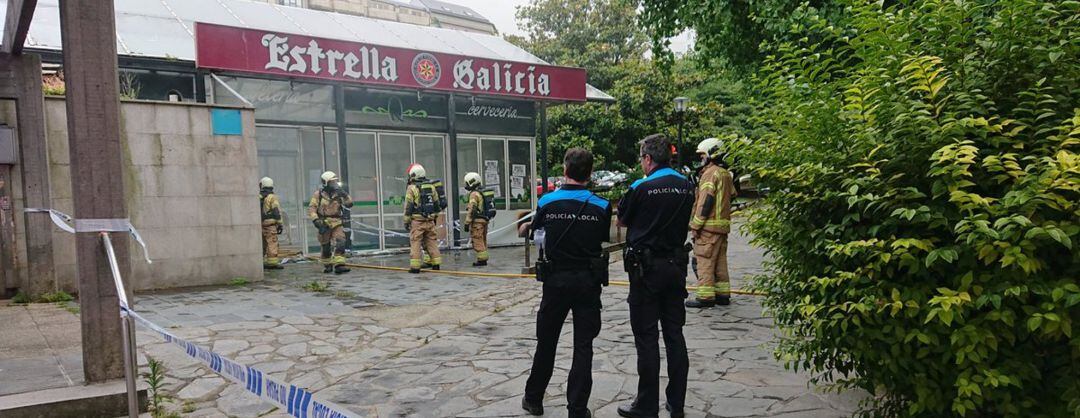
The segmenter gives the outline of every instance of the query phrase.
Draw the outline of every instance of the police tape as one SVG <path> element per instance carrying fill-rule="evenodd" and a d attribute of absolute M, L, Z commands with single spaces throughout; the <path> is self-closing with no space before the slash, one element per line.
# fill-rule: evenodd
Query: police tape
<path fill-rule="evenodd" d="M 236 383 L 245 385 L 247 391 L 284 409 L 291 416 L 299 418 L 359 418 L 359 416 L 334 403 L 315 399 L 312 393 L 306 389 L 282 382 L 255 368 L 241 364 L 176 336 L 131 310 L 124 284 L 121 278 L 115 252 L 108 232 L 128 232 L 142 246 L 146 262 L 151 263 L 145 242 L 128 219 L 75 219 L 64 213 L 53 209 L 25 208 L 26 213 L 48 213 L 55 224 L 64 231 L 71 233 L 98 232 L 102 238 L 116 289 L 121 318 L 130 318 L 161 335 L 167 343 L 172 343 L 183 349 L 188 356 L 201 362 L 215 372 Z M 125 368 L 130 366 L 132 371 L 128 376 L 129 406 L 131 416 L 137 416 L 137 408 L 131 394 L 134 389 L 134 353 L 129 357 L 125 354 Z M 134 342 L 125 335 L 125 347 L 130 343 L 132 354 L 134 350 Z"/>
<path fill-rule="evenodd" d="M 54 224 L 62 230 L 69 233 L 100 232 L 126 232 L 130 234 L 141 247 L 143 251 L 144 258 L 148 263 L 152 263 L 148 251 L 146 244 L 138 232 L 128 219 L 124 218 L 118 219 L 74 219 L 69 215 L 55 209 L 37 208 L 25 208 L 23 212 L 30 213 L 48 213 Z M 74 226 L 69 224 L 74 222 Z"/>
<path fill-rule="evenodd" d="M 332 402 L 318 399 L 313 393 L 301 387 L 274 379 L 267 373 L 250 366 L 244 365 L 191 342 L 176 336 L 131 310 L 127 309 L 124 313 L 161 336 L 166 343 L 170 343 L 180 348 L 191 358 L 199 361 L 214 372 L 239 385 L 244 385 L 245 391 L 279 407 L 291 416 L 299 418 L 359 418 L 359 416 L 343 407 Z"/>

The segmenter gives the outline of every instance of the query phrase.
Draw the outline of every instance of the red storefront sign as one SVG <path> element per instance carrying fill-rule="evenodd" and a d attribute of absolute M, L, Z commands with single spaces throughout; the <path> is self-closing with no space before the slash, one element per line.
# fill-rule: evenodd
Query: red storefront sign
<path fill-rule="evenodd" d="M 378 85 L 459 92 L 472 94 L 522 97 L 535 100 L 585 101 L 586 72 L 582 69 L 533 64 L 421 51 L 277 32 L 196 23 L 196 65 L 201 68 Z"/>

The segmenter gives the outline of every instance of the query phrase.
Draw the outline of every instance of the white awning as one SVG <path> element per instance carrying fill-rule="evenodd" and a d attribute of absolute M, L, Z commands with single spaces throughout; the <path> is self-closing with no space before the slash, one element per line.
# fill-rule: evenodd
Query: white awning
<path fill-rule="evenodd" d="M 327 12 L 244 0 L 115 0 L 117 33 L 117 51 L 120 55 L 190 61 L 195 61 L 194 21 L 231 26 L 302 34 L 319 37 L 499 60 L 543 64 L 547 63 L 515 45 L 497 36 L 395 22 L 331 12 Z M 25 43 L 26 49 L 62 50 L 58 0 L 39 0 Z M 587 85 L 588 100 L 609 101 L 614 98 L 599 90 Z M 0 23 L 6 18 L 8 0 L 0 0 Z"/>

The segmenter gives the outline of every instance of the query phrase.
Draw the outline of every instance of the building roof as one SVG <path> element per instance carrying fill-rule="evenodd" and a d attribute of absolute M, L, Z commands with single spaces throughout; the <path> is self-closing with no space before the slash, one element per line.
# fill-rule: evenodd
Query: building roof
<path fill-rule="evenodd" d="M 365 17 L 242 0 L 115 0 L 118 54 L 128 56 L 195 61 L 194 22 L 198 22 L 298 34 L 403 48 L 507 61 L 548 64 L 537 57 L 497 36 L 374 19 Z M 61 38 L 58 0 L 39 0 L 25 43 L 26 49 L 61 51 Z M 0 0 L 0 22 L 5 21 L 8 0 Z M 588 87 L 587 92 L 599 91 Z M 591 100 L 595 96 L 590 93 L 587 97 Z"/>
<path fill-rule="evenodd" d="M 413 1 L 424 5 L 430 13 L 438 13 L 475 21 L 488 24 L 492 23 L 483 16 L 472 9 L 464 6 L 437 0 L 413 0 Z"/>

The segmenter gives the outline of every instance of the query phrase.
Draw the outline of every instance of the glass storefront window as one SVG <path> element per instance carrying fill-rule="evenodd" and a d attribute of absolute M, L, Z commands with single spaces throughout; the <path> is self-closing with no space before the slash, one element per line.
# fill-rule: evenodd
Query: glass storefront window
<path fill-rule="evenodd" d="M 321 128 L 304 128 L 300 130 L 302 166 L 302 175 L 301 180 L 308 200 L 321 186 L 321 174 L 325 171 L 323 138 Z M 317 230 L 311 222 L 304 222 L 307 236 L 307 245 L 310 252 L 317 253 L 321 250 L 317 238 Z M 305 216 L 308 202 L 304 201 Z"/>
<path fill-rule="evenodd" d="M 381 223 L 379 217 L 378 178 L 376 160 L 375 134 L 366 132 L 348 132 L 347 137 L 349 177 L 347 184 L 354 202 L 352 210 L 353 228 L 352 243 L 355 250 L 371 249 L 377 249 L 381 246 L 378 230 Z"/>
<path fill-rule="evenodd" d="M 498 209 L 506 209 L 507 185 L 506 176 L 507 168 L 505 156 L 506 146 L 506 141 L 501 138 L 496 139 L 488 138 L 483 138 L 481 141 L 481 175 L 485 187 L 494 188 L 496 197 L 495 201 Z"/>
<path fill-rule="evenodd" d="M 468 200 L 468 191 L 465 190 L 463 180 L 466 173 L 473 172 L 480 173 L 477 144 L 477 138 L 473 137 L 458 137 L 456 155 L 460 177 L 454 181 L 458 185 L 459 219 L 464 221 L 465 217 L 465 211 Z"/>
<path fill-rule="evenodd" d="M 412 160 L 411 155 L 410 135 L 402 134 L 379 133 L 379 158 L 381 162 L 380 181 L 382 189 L 384 229 L 405 233 L 402 218 L 404 210 L 404 196 L 406 187 L 407 175 L 406 171 Z M 408 241 L 387 236 L 385 240 L 387 248 L 408 246 Z"/>
<path fill-rule="evenodd" d="M 257 120 L 275 121 L 335 123 L 335 113 L 333 105 L 333 89 L 330 85 L 222 76 L 221 79 L 243 97 L 255 105 L 255 116 Z M 239 105 L 244 104 L 224 88 L 216 85 L 213 89 L 215 103 Z"/>
<path fill-rule="evenodd" d="M 298 180 L 300 171 L 299 135 L 296 128 L 280 128 L 259 126 L 256 140 L 258 152 L 260 178 L 265 176 L 273 179 L 275 183 L 275 192 L 279 197 L 286 229 L 279 239 L 281 247 L 301 248 L 304 242 L 303 225 L 307 224 L 305 214 L 307 203 L 307 195 L 304 188 Z"/>
<path fill-rule="evenodd" d="M 325 128 L 323 132 L 324 154 L 325 169 L 335 172 L 336 174 L 341 175 L 339 155 L 340 151 L 338 143 L 338 133 L 336 129 L 332 128 Z"/>
<path fill-rule="evenodd" d="M 533 193 L 535 189 L 535 181 L 531 170 L 532 166 L 531 143 L 527 140 L 512 140 L 507 141 L 510 167 L 509 184 L 510 188 L 509 199 L 510 197 L 509 209 L 531 209 Z"/>

